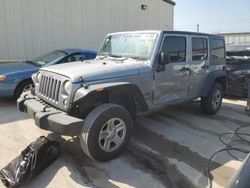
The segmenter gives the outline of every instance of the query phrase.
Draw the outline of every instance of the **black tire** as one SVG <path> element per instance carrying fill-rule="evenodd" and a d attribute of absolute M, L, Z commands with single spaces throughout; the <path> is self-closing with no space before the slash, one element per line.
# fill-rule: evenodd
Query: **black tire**
<path fill-rule="evenodd" d="M 30 79 L 28 80 L 26 80 L 22 82 L 16 87 L 15 91 L 14 96 L 16 99 L 19 98 L 22 93 L 27 86 L 33 85 L 34 87 L 34 84 L 32 80 Z"/>
<path fill-rule="evenodd" d="M 133 122 L 130 114 L 125 108 L 121 106 L 116 104 L 109 103 L 107 104 L 103 104 L 97 107 L 90 112 L 86 118 L 84 124 L 80 137 L 80 141 L 83 151 L 91 158 L 98 161 L 105 161 L 110 160 L 116 157 L 123 151 L 127 144 L 129 140 L 132 133 L 133 126 Z M 125 132 L 124 140 L 122 141 L 121 145 L 117 145 L 118 148 L 113 151 L 107 152 L 102 149 L 100 145 L 100 139 L 99 141 L 100 132 L 103 131 L 103 126 L 105 126 L 107 122 L 113 118 L 117 118 L 122 120 L 124 122 L 126 129 L 122 134 Z"/>
<path fill-rule="evenodd" d="M 216 113 L 217 113 L 220 108 L 222 102 L 223 96 L 223 89 L 220 83 L 215 83 L 211 89 L 208 95 L 209 96 L 203 97 L 201 99 L 201 111 L 204 113 L 212 115 Z M 214 102 L 214 99 L 215 95 L 219 95 L 220 94 L 220 99 L 216 100 L 219 102 Z M 212 104 L 214 103 L 218 104 L 216 105 Z M 219 93 L 217 93 L 218 91 Z"/>

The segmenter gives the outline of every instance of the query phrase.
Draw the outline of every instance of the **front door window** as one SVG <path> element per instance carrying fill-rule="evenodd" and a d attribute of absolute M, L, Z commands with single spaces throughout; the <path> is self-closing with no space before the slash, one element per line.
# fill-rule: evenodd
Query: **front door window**
<path fill-rule="evenodd" d="M 187 37 L 183 35 L 175 36 L 170 35 L 165 37 L 160 51 L 168 54 L 170 58 L 170 63 L 165 66 L 165 71 L 157 72 L 156 75 L 154 95 L 154 104 L 162 104 L 179 100 L 186 99 L 189 87 L 190 67 L 190 61 L 187 60 Z"/>

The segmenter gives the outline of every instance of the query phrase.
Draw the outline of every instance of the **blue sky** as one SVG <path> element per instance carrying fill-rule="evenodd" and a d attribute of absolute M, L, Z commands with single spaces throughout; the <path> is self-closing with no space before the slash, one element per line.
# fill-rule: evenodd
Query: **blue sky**
<path fill-rule="evenodd" d="M 228 32 L 250 32 L 250 0 L 173 0 L 176 2 L 176 6 L 174 8 L 174 26 L 175 30 L 179 30 L 196 31 L 197 27 L 196 26 L 198 23 L 200 26 L 200 31 L 209 33 Z"/>

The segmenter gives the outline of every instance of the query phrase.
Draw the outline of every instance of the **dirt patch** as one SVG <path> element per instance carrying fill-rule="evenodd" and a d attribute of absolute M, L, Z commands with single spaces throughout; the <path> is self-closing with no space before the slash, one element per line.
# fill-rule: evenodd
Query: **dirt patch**
<path fill-rule="evenodd" d="M 195 187 L 176 167 L 175 165 L 169 163 L 169 161 L 165 158 L 152 152 L 148 151 L 134 143 L 131 143 L 128 148 L 127 151 L 128 161 L 132 164 L 134 168 L 138 168 L 144 171 L 145 171 L 149 172 L 152 176 L 159 180 L 161 183 L 167 187 L 172 188 L 182 188 L 191 187 L 189 188 Z"/>
<path fill-rule="evenodd" d="M 193 168 L 203 173 L 204 173 L 206 167 L 209 161 L 208 159 L 201 156 L 197 153 L 192 151 L 187 147 L 167 139 L 162 136 L 152 132 L 147 129 L 138 123 L 135 125 L 136 129 L 134 135 L 135 139 L 138 140 L 149 147 L 165 156 L 165 157 L 170 158 L 176 159 L 183 162 L 187 164 Z M 221 166 L 221 164 L 214 162 L 213 167 L 216 168 L 220 166 Z"/>

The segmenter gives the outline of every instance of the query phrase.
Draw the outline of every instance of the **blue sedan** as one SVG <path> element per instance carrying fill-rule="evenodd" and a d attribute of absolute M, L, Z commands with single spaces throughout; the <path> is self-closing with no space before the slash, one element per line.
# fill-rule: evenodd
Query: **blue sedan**
<path fill-rule="evenodd" d="M 64 49 L 62 50 L 57 50 L 47 54 L 39 57 L 32 60 L 28 60 L 24 61 L 8 63 L 0 63 L 0 97 L 13 96 L 17 98 L 20 96 L 23 91 L 29 90 L 33 87 L 33 83 L 31 79 L 31 75 L 36 72 L 42 67 L 52 65 L 63 63 L 78 61 L 82 61 L 90 59 L 94 59 L 96 56 L 96 51 L 85 50 L 77 49 Z"/>

